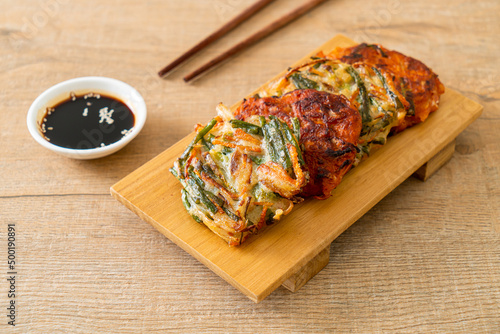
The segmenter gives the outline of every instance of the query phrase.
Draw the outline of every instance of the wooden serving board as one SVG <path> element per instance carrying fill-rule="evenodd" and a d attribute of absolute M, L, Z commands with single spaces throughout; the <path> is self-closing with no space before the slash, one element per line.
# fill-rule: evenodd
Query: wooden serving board
<path fill-rule="evenodd" d="M 231 248 L 221 239 L 204 226 L 196 223 L 187 213 L 182 205 L 180 193 L 181 185 L 168 170 L 193 138 L 192 133 L 111 187 L 111 193 L 119 201 L 217 274 L 254 301 L 259 302 L 282 284 L 294 292 L 328 263 L 331 242 L 396 187 L 418 170 L 423 180 L 443 164 L 453 154 L 455 137 L 481 114 L 482 106 L 449 89 L 442 97 L 439 110 L 433 113 L 426 122 L 413 127 L 389 139 L 385 145 L 348 174 L 329 199 L 323 201 L 310 199 L 296 206 L 290 214 L 277 223 L 250 237 L 243 245 Z M 322 51 L 327 53 L 338 46 L 347 47 L 356 44 L 351 39 L 338 35 L 292 66 L 306 62 L 310 56 Z"/>

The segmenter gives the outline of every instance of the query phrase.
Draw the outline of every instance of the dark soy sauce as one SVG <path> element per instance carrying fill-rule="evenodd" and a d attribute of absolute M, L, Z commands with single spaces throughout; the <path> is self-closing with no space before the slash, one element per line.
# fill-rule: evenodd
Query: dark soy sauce
<path fill-rule="evenodd" d="M 114 97 L 93 93 L 77 96 L 71 93 L 69 98 L 57 104 L 53 108 L 48 108 L 40 126 L 45 139 L 58 146 L 75 149 L 89 149 L 109 145 L 116 142 L 128 134 L 134 126 L 134 116 L 130 109 L 121 101 Z"/>

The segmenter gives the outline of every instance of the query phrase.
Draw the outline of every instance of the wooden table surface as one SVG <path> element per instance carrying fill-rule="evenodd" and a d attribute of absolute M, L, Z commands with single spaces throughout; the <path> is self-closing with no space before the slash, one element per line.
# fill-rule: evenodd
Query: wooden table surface
<path fill-rule="evenodd" d="M 500 329 L 500 148 L 498 137 L 500 126 L 500 71 L 499 66 L 500 2 L 493 0 L 477 2 L 459 1 L 330 1 L 191 84 L 184 84 L 181 76 L 304 0 L 279 0 L 162 81 L 155 74 L 165 64 L 245 8 L 255 0 L 109 1 L 0 1 L 0 209 L 1 277 L 7 276 L 7 224 L 16 224 L 16 327 L 7 324 L 8 282 L 0 283 L 0 332 L 36 333 L 245 332 L 249 333 L 360 332 L 378 333 L 395 332 L 499 333 Z M 484 105 L 484 114 L 458 137 L 456 151 L 451 161 L 425 183 L 410 177 L 332 243 L 329 265 L 295 294 L 281 287 L 259 304 L 255 304 L 109 196 L 109 187 L 189 133 L 196 122 L 206 122 L 213 114 L 218 101 L 230 105 L 339 32 L 357 41 L 377 42 L 422 60 L 439 74 L 445 85 Z M 39 146 L 29 135 L 24 118 L 31 103 L 41 92 L 62 80 L 95 74 L 123 80 L 139 90 L 148 105 L 148 119 L 142 132 L 130 145 L 112 156 L 92 161 L 77 161 L 59 156 Z"/>

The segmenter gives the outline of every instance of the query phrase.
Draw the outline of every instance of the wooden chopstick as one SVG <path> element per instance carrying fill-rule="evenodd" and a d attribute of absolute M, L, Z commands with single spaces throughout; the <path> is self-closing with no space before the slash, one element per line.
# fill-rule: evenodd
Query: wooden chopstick
<path fill-rule="evenodd" d="M 225 60 L 271 34 L 304 14 L 326 0 L 312 0 L 308 2 L 270 24 L 241 42 L 237 44 L 220 55 L 208 62 L 183 78 L 186 83 Z"/>
<path fill-rule="evenodd" d="M 240 14 L 227 23 L 219 29 L 204 39 L 173 61 L 158 72 L 158 76 L 162 77 L 179 65 L 210 44 L 226 34 L 232 30 L 252 16 L 274 0 L 260 0 L 245 10 Z"/>

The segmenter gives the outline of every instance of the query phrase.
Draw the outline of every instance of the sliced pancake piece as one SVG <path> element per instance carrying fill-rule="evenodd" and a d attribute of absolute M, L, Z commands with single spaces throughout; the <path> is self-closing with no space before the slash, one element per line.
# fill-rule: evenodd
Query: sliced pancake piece
<path fill-rule="evenodd" d="M 320 199 L 328 198 L 332 191 L 341 181 L 346 172 L 351 168 L 356 157 L 358 140 L 361 129 L 361 117 L 344 96 L 332 94 L 311 89 L 295 90 L 280 97 L 251 98 L 243 102 L 233 114 L 237 119 L 251 122 L 255 122 L 260 115 L 268 118 L 274 116 L 285 122 L 298 133 L 299 141 L 302 148 L 306 169 L 309 174 L 309 181 L 298 196 L 306 197 L 313 196 Z M 293 121 L 294 117 L 300 121 L 300 127 L 294 126 Z"/>
<path fill-rule="evenodd" d="M 300 148 L 291 128 L 277 119 L 258 120 L 254 123 L 231 119 L 232 115 L 226 107 L 218 105 L 219 115 L 205 126 L 200 124 L 196 126 L 197 135 L 181 156 L 175 162 L 171 172 L 182 184 L 182 198 L 185 208 L 195 221 L 202 223 L 232 246 L 240 245 L 249 235 L 256 233 L 265 226 L 279 220 L 284 215 L 288 214 L 294 206 L 295 197 L 307 183 L 308 175 L 305 169 Z M 274 139 L 279 137 L 280 143 L 273 142 L 268 138 L 267 133 L 272 133 Z"/>
<path fill-rule="evenodd" d="M 379 45 L 362 43 L 356 46 L 348 48 L 337 48 L 328 56 L 350 64 L 363 63 L 388 73 L 392 76 L 395 86 L 410 104 L 406 117 L 393 129 L 393 133 L 402 131 L 406 128 L 422 122 L 426 120 L 430 113 L 438 109 L 440 97 L 445 91 L 444 85 L 440 81 L 437 75 L 428 67 L 420 61 L 396 51 L 389 50 Z"/>
<path fill-rule="evenodd" d="M 361 63 L 357 63 L 352 65 L 327 58 L 314 58 L 311 62 L 290 70 L 285 76 L 267 85 L 257 94 L 261 97 L 268 96 L 279 96 L 296 89 L 308 88 L 331 93 L 344 95 L 359 112 L 361 116 L 363 125 L 358 143 L 359 151 L 354 162 L 355 166 L 375 148 L 385 144 L 391 128 L 398 125 L 404 118 L 409 104 L 393 85 L 392 78 L 383 71 Z"/>

